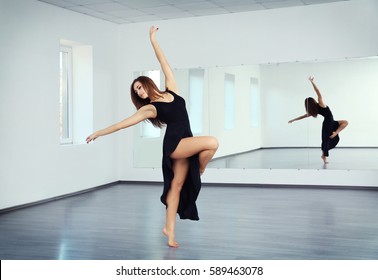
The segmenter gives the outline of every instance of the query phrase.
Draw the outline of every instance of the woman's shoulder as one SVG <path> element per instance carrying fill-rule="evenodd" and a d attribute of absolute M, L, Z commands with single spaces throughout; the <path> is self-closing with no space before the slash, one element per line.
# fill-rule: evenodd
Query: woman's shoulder
<path fill-rule="evenodd" d="M 172 93 L 170 94 L 179 95 L 177 93 L 167 88 L 165 92 Z"/>
<path fill-rule="evenodd" d="M 150 118 L 156 118 L 157 114 L 157 107 L 156 109 L 155 104 L 150 103 L 143 106 L 138 109 L 136 114 L 143 116 L 145 119 Z"/>
<path fill-rule="evenodd" d="M 173 88 L 169 88 L 167 86 L 165 92 L 171 93 L 172 94 L 180 96 L 178 95 L 180 95 L 179 91 L 177 87 Z"/>
<path fill-rule="evenodd" d="M 140 110 L 137 111 L 156 111 L 156 104 L 153 103 L 155 102 L 151 102 L 151 103 L 145 105 L 138 109 Z"/>

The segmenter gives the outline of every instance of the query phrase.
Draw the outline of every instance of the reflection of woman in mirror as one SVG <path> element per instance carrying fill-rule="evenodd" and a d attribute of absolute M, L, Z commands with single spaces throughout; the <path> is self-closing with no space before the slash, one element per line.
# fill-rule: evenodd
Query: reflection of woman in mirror
<path fill-rule="evenodd" d="M 148 119 L 153 125 L 158 127 L 167 126 L 163 144 L 163 156 L 162 165 L 164 181 L 164 187 L 161 200 L 166 206 L 166 223 L 162 231 L 167 237 L 169 247 L 178 247 L 175 237 L 176 216 L 178 212 L 181 219 L 199 220 L 196 202 L 201 186 L 200 176 L 204 171 L 208 163 L 214 155 L 218 147 L 217 139 L 210 136 L 199 136 L 193 137 L 190 126 L 184 99 L 178 95 L 178 90 L 174 74 L 165 56 L 156 39 L 158 28 L 150 27 L 150 40 L 157 59 L 160 64 L 165 77 L 165 91 L 160 91 L 155 84 L 149 77 L 141 76 L 134 80 L 131 86 L 131 97 L 134 104 L 137 109 L 136 113 L 122 121 L 106 128 L 95 132 L 86 139 L 87 143 L 97 138 L 137 124 Z"/>
<path fill-rule="evenodd" d="M 329 150 L 335 148 L 339 141 L 339 133 L 348 125 L 348 121 L 344 120 L 335 121 L 333 117 L 332 113 L 329 107 L 325 104 L 322 96 L 314 81 L 314 77 L 308 77 L 316 93 L 318 98 L 318 103 L 314 98 L 310 97 L 306 98 L 305 101 L 306 114 L 303 115 L 289 121 L 289 123 L 309 117 L 317 117 L 318 114 L 323 115 L 324 119 L 322 126 L 322 145 L 321 143 L 322 154 L 321 158 L 326 165 L 328 163 L 327 158 L 329 155 Z"/>

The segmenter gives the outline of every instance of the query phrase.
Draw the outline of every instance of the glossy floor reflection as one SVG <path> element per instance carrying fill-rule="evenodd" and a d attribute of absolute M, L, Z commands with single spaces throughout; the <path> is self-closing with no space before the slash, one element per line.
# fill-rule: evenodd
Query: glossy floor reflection
<path fill-rule="evenodd" d="M 320 148 L 270 148 L 266 149 L 261 149 L 234 155 L 224 157 L 212 160 L 207 167 L 214 168 L 233 168 L 256 169 L 321 169 L 358 170 L 367 170 L 378 169 L 378 148 L 335 148 L 329 152 L 329 164 L 325 165 L 320 157 L 321 153 Z"/>
<path fill-rule="evenodd" d="M 162 188 L 160 184 L 128 184 L 120 184 L 75 196 L 7 213 L 0 214 L 0 259 L 86 259 L 90 260 L 121 259 L 151 260 L 158 259 L 256 259 L 263 260 L 276 259 L 280 260 L 349 259 L 378 259 L 378 190 L 286 187 L 203 186 L 198 202 L 200 222 L 177 220 L 177 240 L 182 246 L 178 249 L 171 249 L 166 246 L 166 241 L 161 232 L 165 219 L 165 210 L 159 199 Z"/>

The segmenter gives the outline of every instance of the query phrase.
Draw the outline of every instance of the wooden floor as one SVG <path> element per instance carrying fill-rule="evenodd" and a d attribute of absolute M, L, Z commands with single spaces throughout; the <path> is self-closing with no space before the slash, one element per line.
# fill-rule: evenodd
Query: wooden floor
<path fill-rule="evenodd" d="M 75 196 L 6 213 L 0 214 L 0 259 L 32 259 L 117 260 L 122 259 L 145 260 L 185 259 L 204 260 L 231 259 L 286 260 L 378 259 L 378 190 L 329 189 L 278 187 L 216 186 L 203 186 L 198 202 L 200 221 L 177 220 L 177 240 L 182 246 L 178 249 L 171 249 L 166 246 L 166 240 L 161 233 L 165 218 L 165 207 L 158 201 L 163 187 L 155 184 L 128 184 L 120 184 Z"/>

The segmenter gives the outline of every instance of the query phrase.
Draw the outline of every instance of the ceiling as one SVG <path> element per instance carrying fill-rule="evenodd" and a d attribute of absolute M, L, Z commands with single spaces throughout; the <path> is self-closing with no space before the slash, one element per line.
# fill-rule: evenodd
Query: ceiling
<path fill-rule="evenodd" d="M 344 1 L 350 0 L 37 0 L 46 3 L 108 21 L 119 24 L 124 24 L 140 22 L 163 20 L 204 16 L 243 12 L 270 9 L 319 4 Z"/>

